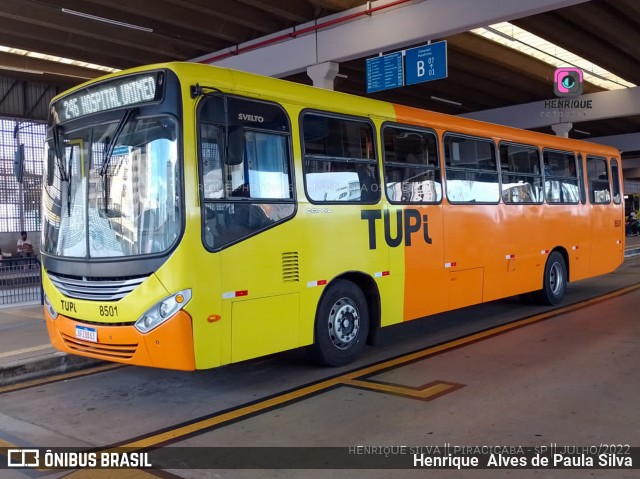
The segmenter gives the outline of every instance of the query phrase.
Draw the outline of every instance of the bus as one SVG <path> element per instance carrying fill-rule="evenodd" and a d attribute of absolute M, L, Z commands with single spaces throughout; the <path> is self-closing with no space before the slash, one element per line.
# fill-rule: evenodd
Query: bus
<path fill-rule="evenodd" d="M 183 370 L 210 368 L 306 346 L 322 364 L 337 366 L 351 362 L 380 328 L 467 306 L 530 293 L 542 304 L 558 305 L 565 295 L 567 283 L 613 271 L 623 261 L 625 235 L 619 151 L 610 147 L 491 124 L 201 64 L 177 62 L 134 68 L 81 85 L 52 99 L 46 139 L 41 249 L 46 323 L 52 344 L 64 352 L 128 364 Z"/>

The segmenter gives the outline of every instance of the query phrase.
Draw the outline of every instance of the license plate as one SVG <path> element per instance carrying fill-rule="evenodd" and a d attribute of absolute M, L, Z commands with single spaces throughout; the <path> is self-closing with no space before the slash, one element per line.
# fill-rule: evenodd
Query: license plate
<path fill-rule="evenodd" d="M 75 330 L 75 335 L 77 339 L 93 342 L 98 342 L 97 333 L 97 329 L 95 328 L 88 327 L 76 325 Z"/>

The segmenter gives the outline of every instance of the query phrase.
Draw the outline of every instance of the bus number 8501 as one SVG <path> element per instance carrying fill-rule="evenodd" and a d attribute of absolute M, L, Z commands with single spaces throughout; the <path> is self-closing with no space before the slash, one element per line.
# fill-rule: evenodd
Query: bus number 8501
<path fill-rule="evenodd" d="M 105 306 L 101 305 L 100 307 L 99 305 L 99 312 L 100 316 L 105 317 L 118 317 L 118 311 L 117 306 Z"/>

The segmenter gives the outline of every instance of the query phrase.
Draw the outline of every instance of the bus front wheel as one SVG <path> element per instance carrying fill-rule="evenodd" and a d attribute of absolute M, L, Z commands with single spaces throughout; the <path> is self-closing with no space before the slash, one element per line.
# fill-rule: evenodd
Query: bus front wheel
<path fill-rule="evenodd" d="M 367 338 L 369 327 L 369 313 L 366 299 L 361 289 L 351 281 L 343 280 L 338 280 L 330 285 L 322 298 L 317 311 L 315 325 L 315 340 L 313 346 L 313 352 L 316 359 L 320 364 L 331 366 L 339 366 L 351 363 L 363 349 Z"/>
<path fill-rule="evenodd" d="M 543 282 L 543 288 L 534 294 L 537 303 L 544 305 L 557 305 L 561 303 L 566 292 L 567 278 L 568 277 L 566 265 L 564 258 L 559 252 L 555 251 L 549 255 L 545 266 Z"/>

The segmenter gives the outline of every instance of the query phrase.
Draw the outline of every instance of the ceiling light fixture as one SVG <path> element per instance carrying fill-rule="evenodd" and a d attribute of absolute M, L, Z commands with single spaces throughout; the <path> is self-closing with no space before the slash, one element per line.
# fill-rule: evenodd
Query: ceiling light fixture
<path fill-rule="evenodd" d="M 111 24 L 123 27 L 139 30 L 152 33 L 153 29 L 150 28 L 122 22 L 115 20 L 97 16 L 64 8 L 60 9 L 64 13 L 74 15 L 93 20 Z"/>
<path fill-rule="evenodd" d="M 436 101 L 451 104 L 458 106 L 462 106 L 462 103 L 455 101 L 442 98 L 435 96 L 431 96 L 430 98 Z"/>
<path fill-rule="evenodd" d="M 0 53 L 5 53 L 22 57 L 30 57 L 49 62 L 61 63 L 78 67 L 110 73 L 116 72 L 120 70 L 100 65 L 65 58 L 52 55 L 9 47 L 0 44 Z"/>
<path fill-rule="evenodd" d="M 636 85 L 619 77 L 611 72 L 594 64 L 590 61 L 560 47 L 509 22 L 503 22 L 479 28 L 472 29 L 471 32 L 548 64 L 556 67 L 576 66 L 584 71 L 584 80 L 608 90 L 636 87 Z"/>

